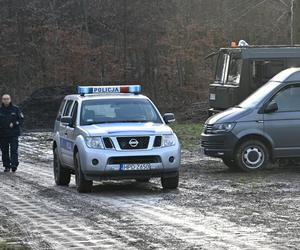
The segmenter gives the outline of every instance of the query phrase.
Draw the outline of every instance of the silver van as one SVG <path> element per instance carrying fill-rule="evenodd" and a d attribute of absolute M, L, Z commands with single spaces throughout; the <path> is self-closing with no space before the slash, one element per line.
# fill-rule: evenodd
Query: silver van
<path fill-rule="evenodd" d="M 300 158 L 300 68 L 290 68 L 279 73 L 240 104 L 223 112 L 209 118 L 206 122 L 201 137 L 201 144 L 206 155 L 208 156 L 221 158 L 225 164 L 231 169 L 236 170 L 252 171 L 265 168 L 269 160 L 273 160 L 288 158 Z"/>

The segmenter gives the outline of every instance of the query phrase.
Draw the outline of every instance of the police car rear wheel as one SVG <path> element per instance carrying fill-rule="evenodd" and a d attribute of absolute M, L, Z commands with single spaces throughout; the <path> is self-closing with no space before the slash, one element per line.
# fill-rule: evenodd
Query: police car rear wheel
<path fill-rule="evenodd" d="M 253 171 L 263 169 L 267 164 L 269 160 L 269 153 L 267 147 L 261 142 L 257 140 L 250 140 L 245 142 L 244 142 L 240 145 L 238 149 L 237 148 L 236 158 L 235 160 L 239 168 L 244 171 Z"/>
<path fill-rule="evenodd" d="M 92 191 L 92 189 L 93 181 L 87 180 L 85 178 L 82 172 L 81 167 L 79 153 L 76 153 L 75 160 L 75 179 L 77 191 L 80 193 L 87 193 Z"/>
<path fill-rule="evenodd" d="M 179 174 L 177 173 L 178 174 L 174 177 L 169 177 L 167 178 L 163 177 L 161 178 L 161 182 L 163 189 L 174 189 L 178 188 L 179 182 Z"/>
<path fill-rule="evenodd" d="M 63 167 L 60 161 L 57 148 L 55 148 L 54 151 L 54 159 L 53 164 L 54 176 L 56 185 L 65 186 L 69 185 L 71 178 L 71 174 L 69 169 Z"/>

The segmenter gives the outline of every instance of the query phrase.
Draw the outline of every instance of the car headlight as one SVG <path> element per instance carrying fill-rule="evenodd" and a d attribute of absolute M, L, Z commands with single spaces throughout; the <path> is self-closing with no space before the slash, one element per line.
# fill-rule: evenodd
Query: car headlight
<path fill-rule="evenodd" d="M 85 140 L 87 147 L 92 148 L 99 149 L 103 149 L 104 147 L 102 140 L 102 138 L 100 137 L 94 136 L 96 137 L 86 137 Z"/>
<path fill-rule="evenodd" d="M 213 133 L 224 133 L 229 132 L 234 128 L 235 124 L 236 123 L 221 123 L 219 124 L 214 124 L 211 131 Z"/>
<path fill-rule="evenodd" d="M 170 134 L 168 135 L 163 135 L 162 138 L 162 147 L 167 147 L 174 146 L 176 143 L 176 136 L 174 134 Z"/>

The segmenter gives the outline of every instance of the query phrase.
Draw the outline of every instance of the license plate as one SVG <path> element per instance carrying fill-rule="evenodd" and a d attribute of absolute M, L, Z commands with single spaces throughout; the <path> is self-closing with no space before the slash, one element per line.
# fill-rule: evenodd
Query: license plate
<path fill-rule="evenodd" d="M 128 171 L 143 170 L 150 170 L 151 168 L 151 164 L 149 163 L 147 163 L 142 164 L 120 164 L 120 170 L 124 171 Z"/>
<path fill-rule="evenodd" d="M 209 99 L 213 101 L 217 100 L 216 99 L 216 94 L 212 93 L 211 92 L 210 97 Z"/>

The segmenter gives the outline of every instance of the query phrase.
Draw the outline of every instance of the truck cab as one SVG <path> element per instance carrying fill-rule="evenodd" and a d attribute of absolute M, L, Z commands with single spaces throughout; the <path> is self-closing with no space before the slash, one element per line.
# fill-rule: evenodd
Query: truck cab
<path fill-rule="evenodd" d="M 246 46 L 233 46 L 233 48 L 221 48 L 217 54 L 217 58 L 214 81 L 209 86 L 209 116 L 218 113 L 236 105 L 239 103 L 268 81 L 274 76 L 283 70 L 292 67 L 300 67 L 300 47 L 270 46 Z"/>

